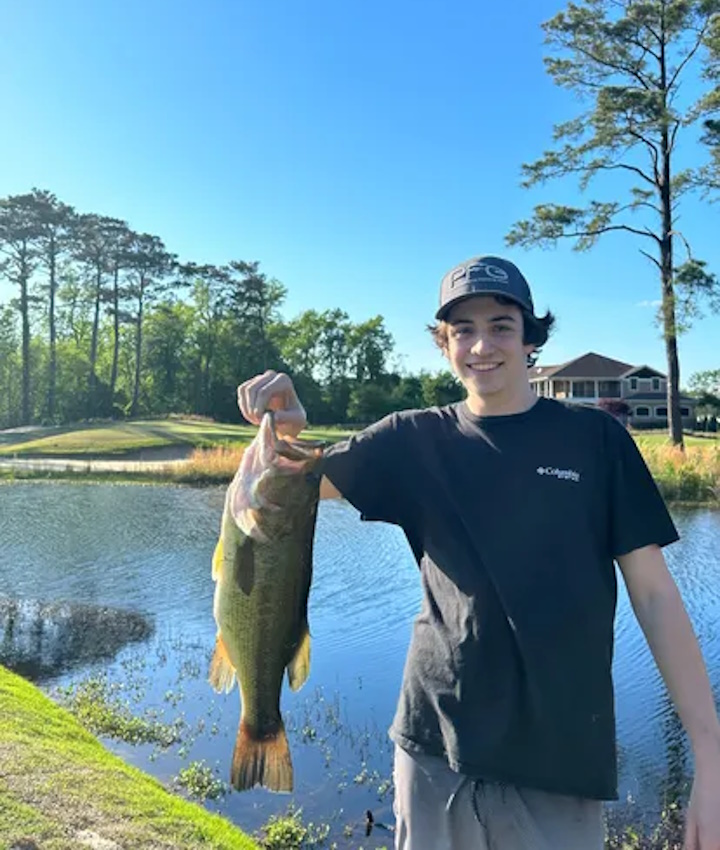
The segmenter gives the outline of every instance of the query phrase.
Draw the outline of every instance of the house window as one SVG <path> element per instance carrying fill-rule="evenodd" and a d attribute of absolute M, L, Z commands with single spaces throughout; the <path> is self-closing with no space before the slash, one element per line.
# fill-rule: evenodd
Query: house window
<path fill-rule="evenodd" d="M 668 414 L 667 413 L 667 407 L 663 406 L 658 406 L 660 407 L 656 407 L 655 412 L 656 417 L 666 418 Z"/>
<path fill-rule="evenodd" d="M 572 381 L 572 396 L 575 398 L 593 398 L 595 395 L 595 381 Z"/>
<path fill-rule="evenodd" d="M 681 407 L 680 409 L 681 417 L 686 418 L 691 416 L 690 408 L 686 407 Z"/>
<path fill-rule="evenodd" d="M 600 381 L 599 384 L 598 395 L 602 398 L 620 398 L 621 396 L 620 382 L 616 380 L 610 381 Z"/>
<path fill-rule="evenodd" d="M 637 417 L 650 417 L 650 411 L 649 407 L 645 406 L 638 406 L 634 412 Z"/>
<path fill-rule="evenodd" d="M 630 381 L 630 387 L 631 391 L 637 391 L 638 385 L 638 379 L 636 378 L 631 378 Z"/>
<path fill-rule="evenodd" d="M 568 397 L 569 393 L 569 382 L 562 380 L 557 380 L 552 382 L 554 393 L 554 397 L 558 399 L 563 399 Z"/>
<path fill-rule="evenodd" d="M 653 378 L 652 381 L 652 389 L 655 393 L 660 391 L 660 379 L 658 378 Z"/>

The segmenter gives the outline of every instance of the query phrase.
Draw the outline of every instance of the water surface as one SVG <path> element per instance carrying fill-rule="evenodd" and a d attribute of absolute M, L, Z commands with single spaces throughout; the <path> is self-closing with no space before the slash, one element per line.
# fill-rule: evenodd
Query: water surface
<path fill-rule="evenodd" d="M 46 691 L 102 671 L 110 682 L 123 683 L 136 711 L 155 706 L 169 721 L 182 715 L 190 731 L 184 744 L 159 753 L 153 748 L 107 742 L 115 752 L 168 782 L 191 760 L 205 759 L 226 779 L 239 715 L 238 691 L 218 697 L 205 681 L 215 637 L 210 566 L 223 504 L 224 490 L 171 487 L 27 483 L 0 487 L 0 593 L 15 599 L 75 602 L 142 611 L 154 623 L 153 635 L 140 645 L 127 645 L 114 659 L 65 670 L 41 682 Z M 392 719 L 412 622 L 421 602 L 417 568 L 401 531 L 388 525 L 361 522 L 356 512 L 344 502 L 322 502 L 318 519 L 314 581 L 310 603 L 310 625 L 313 638 L 311 677 L 299 694 L 284 693 L 283 701 L 295 767 L 296 789 L 292 797 L 255 790 L 208 804 L 249 829 L 258 828 L 273 812 L 283 812 L 291 801 L 302 807 L 305 818 L 331 821 L 340 847 L 392 845 L 387 833 L 378 832 L 366 841 L 362 827 L 367 807 L 378 820 L 391 823 L 390 767 L 392 749 L 385 733 Z M 634 799 L 642 810 L 653 810 L 667 789 L 683 784 L 690 768 L 687 746 L 620 583 L 615 668 L 622 799 Z M 716 693 L 720 692 L 720 513 L 707 510 L 674 512 L 683 540 L 665 551 L 698 633 Z M 344 828 L 354 836 L 345 840 Z"/>

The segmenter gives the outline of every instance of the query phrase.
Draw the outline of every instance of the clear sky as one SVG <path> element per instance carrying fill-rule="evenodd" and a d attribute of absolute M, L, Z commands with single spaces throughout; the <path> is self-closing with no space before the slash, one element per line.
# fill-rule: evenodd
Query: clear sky
<path fill-rule="evenodd" d="M 477 253 L 500 253 L 517 262 L 533 286 L 537 308 L 558 314 L 558 330 L 539 362 L 559 363 L 592 350 L 621 360 L 665 369 L 664 346 L 653 320 L 660 288 L 655 268 L 639 254 L 635 237 L 610 234 L 591 253 L 573 253 L 568 243 L 551 250 L 505 248 L 503 236 L 540 201 L 581 201 L 572 183 L 525 191 L 520 186 L 520 164 L 538 158 L 551 143 L 553 124 L 574 117 L 580 107 L 570 94 L 555 87 L 544 71 L 541 23 L 565 7 L 561 0 L 506 0 L 498 4 L 469 0 L 194 0 L 0 0 L 0 106 L 0 196 L 44 187 L 79 210 L 123 218 L 135 229 L 156 234 L 184 261 L 223 263 L 232 259 L 260 260 L 262 269 L 288 286 L 287 318 L 307 309 L 343 308 L 355 322 L 383 313 L 405 369 L 442 368 L 443 362 L 424 329 L 434 313 L 440 277 L 452 266 Z M 680 222 L 697 255 L 720 273 L 720 206 L 687 201 Z M 700 320 L 680 343 L 682 380 L 702 369 L 719 368 L 720 317 Z M 612 200 L 599 183 L 593 197 Z M 10 295 L 0 284 L 0 301 Z"/>

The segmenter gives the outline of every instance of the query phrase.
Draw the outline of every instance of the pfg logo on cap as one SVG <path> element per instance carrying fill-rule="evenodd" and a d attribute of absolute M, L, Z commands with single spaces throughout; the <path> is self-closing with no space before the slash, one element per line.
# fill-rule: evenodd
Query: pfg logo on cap
<path fill-rule="evenodd" d="M 467 281 L 471 283 L 480 282 L 486 282 L 498 285 L 508 285 L 510 280 L 508 272 L 504 269 L 498 266 L 488 262 L 477 262 L 469 265 L 460 267 L 453 272 L 451 278 L 451 287 L 455 287 L 458 283 Z"/>

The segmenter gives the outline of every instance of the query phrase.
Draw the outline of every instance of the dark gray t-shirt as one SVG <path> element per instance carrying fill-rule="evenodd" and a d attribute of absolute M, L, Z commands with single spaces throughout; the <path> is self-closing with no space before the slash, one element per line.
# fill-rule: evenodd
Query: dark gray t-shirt
<path fill-rule="evenodd" d="M 633 439 L 616 420 L 599 410 L 540 399 L 527 413 L 477 418 L 465 404 L 394 414 L 328 451 L 323 471 L 365 519 L 392 522 L 402 527 L 419 564 L 423 589 L 422 609 L 415 622 L 391 736 L 401 747 L 445 757 L 455 771 L 484 779 L 598 799 L 617 798 L 614 705 L 611 672 L 616 591 L 614 558 L 648 544 L 667 545 L 679 536 Z"/>

